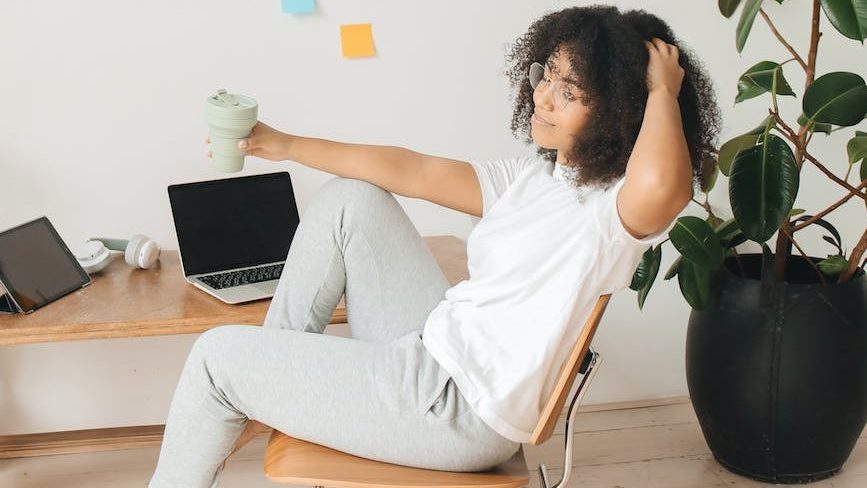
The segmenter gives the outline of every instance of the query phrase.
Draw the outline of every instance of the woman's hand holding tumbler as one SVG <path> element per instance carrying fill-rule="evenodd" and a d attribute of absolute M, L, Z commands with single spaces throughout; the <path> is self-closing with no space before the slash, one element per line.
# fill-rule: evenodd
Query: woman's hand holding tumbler
<path fill-rule="evenodd" d="M 261 122 L 257 121 L 256 125 L 252 129 L 250 135 L 246 138 L 238 141 L 238 148 L 247 155 L 255 156 L 273 161 L 281 161 L 287 159 L 288 147 L 291 136 L 275 129 Z M 209 148 L 206 153 L 209 158 L 213 156 Z M 206 137 L 205 143 L 210 144 L 210 137 Z"/>

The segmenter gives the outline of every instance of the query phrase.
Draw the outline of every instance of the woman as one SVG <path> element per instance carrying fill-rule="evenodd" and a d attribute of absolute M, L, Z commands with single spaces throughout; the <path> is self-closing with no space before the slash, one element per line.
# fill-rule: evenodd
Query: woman
<path fill-rule="evenodd" d="M 700 163 L 718 131 L 718 113 L 711 84 L 693 57 L 684 52 L 664 21 L 642 11 L 620 12 L 614 7 L 594 6 L 561 10 L 538 19 L 512 48 L 509 77 L 518 90 L 512 128 L 538 147 L 538 157 L 466 162 L 421 154 L 404 148 L 342 143 L 284 134 L 260 122 L 240 145 L 248 154 L 276 161 L 292 160 L 342 177 L 328 181 L 305 210 L 263 327 L 236 325 L 217 327 L 202 334 L 190 352 L 169 411 L 161 455 L 149 487 L 215 487 L 226 458 L 266 425 L 296 437 L 366 458 L 429 469 L 471 471 L 487 469 L 509 458 L 531 434 L 563 361 L 598 296 L 625 288 L 645 249 L 661 242 L 691 197 L 694 181 L 701 181 Z M 467 240 L 469 279 L 451 287 L 393 193 L 423 199 L 482 218 Z M 321 335 L 344 292 L 352 338 Z"/>

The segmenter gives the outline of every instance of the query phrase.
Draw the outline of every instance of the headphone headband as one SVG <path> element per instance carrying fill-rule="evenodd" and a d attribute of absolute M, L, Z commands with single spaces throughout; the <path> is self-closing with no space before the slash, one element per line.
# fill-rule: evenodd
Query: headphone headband
<path fill-rule="evenodd" d="M 107 249 L 117 251 L 125 251 L 126 248 L 130 240 L 112 238 L 100 237 L 93 237 L 88 239 L 90 241 L 97 241 L 101 242 L 105 245 Z"/>
<path fill-rule="evenodd" d="M 139 268 L 147 269 L 154 265 L 159 258 L 161 250 L 158 244 L 141 234 L 135 234 L 129 240 L 104 237 L 89 237 L 76 256 L 80 263 L 88 273 L 96 272 L 106 267 L 111 260 L 110 251 L 119 251 L 124 253 L 124 260 L 128 265 Z M 91 242 L 98 243 L 95 247 L 86 245 Z"/>

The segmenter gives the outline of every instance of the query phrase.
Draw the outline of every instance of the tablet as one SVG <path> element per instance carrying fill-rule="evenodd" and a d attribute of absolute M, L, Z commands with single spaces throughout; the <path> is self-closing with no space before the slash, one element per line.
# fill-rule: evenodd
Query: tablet
<path fill-rule="evenodd" d="M 13 308 L 12 312 L 30 313 L 91 283 L 91 278 L 81 266 L 48 219 L 44 216 L 0 233 L 0 285 L 7 290 L 6 300 Z"/>

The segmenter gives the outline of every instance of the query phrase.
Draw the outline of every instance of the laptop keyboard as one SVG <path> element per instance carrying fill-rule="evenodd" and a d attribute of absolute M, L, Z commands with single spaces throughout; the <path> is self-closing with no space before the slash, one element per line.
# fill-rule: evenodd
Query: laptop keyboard
<path fill-rule="evenodd" d="M 199 277 L 198 279 L 214 289 L 218 289 L 278 279 L 285 264 L 281 263 L 273 265 L 215 274 Z"/>

